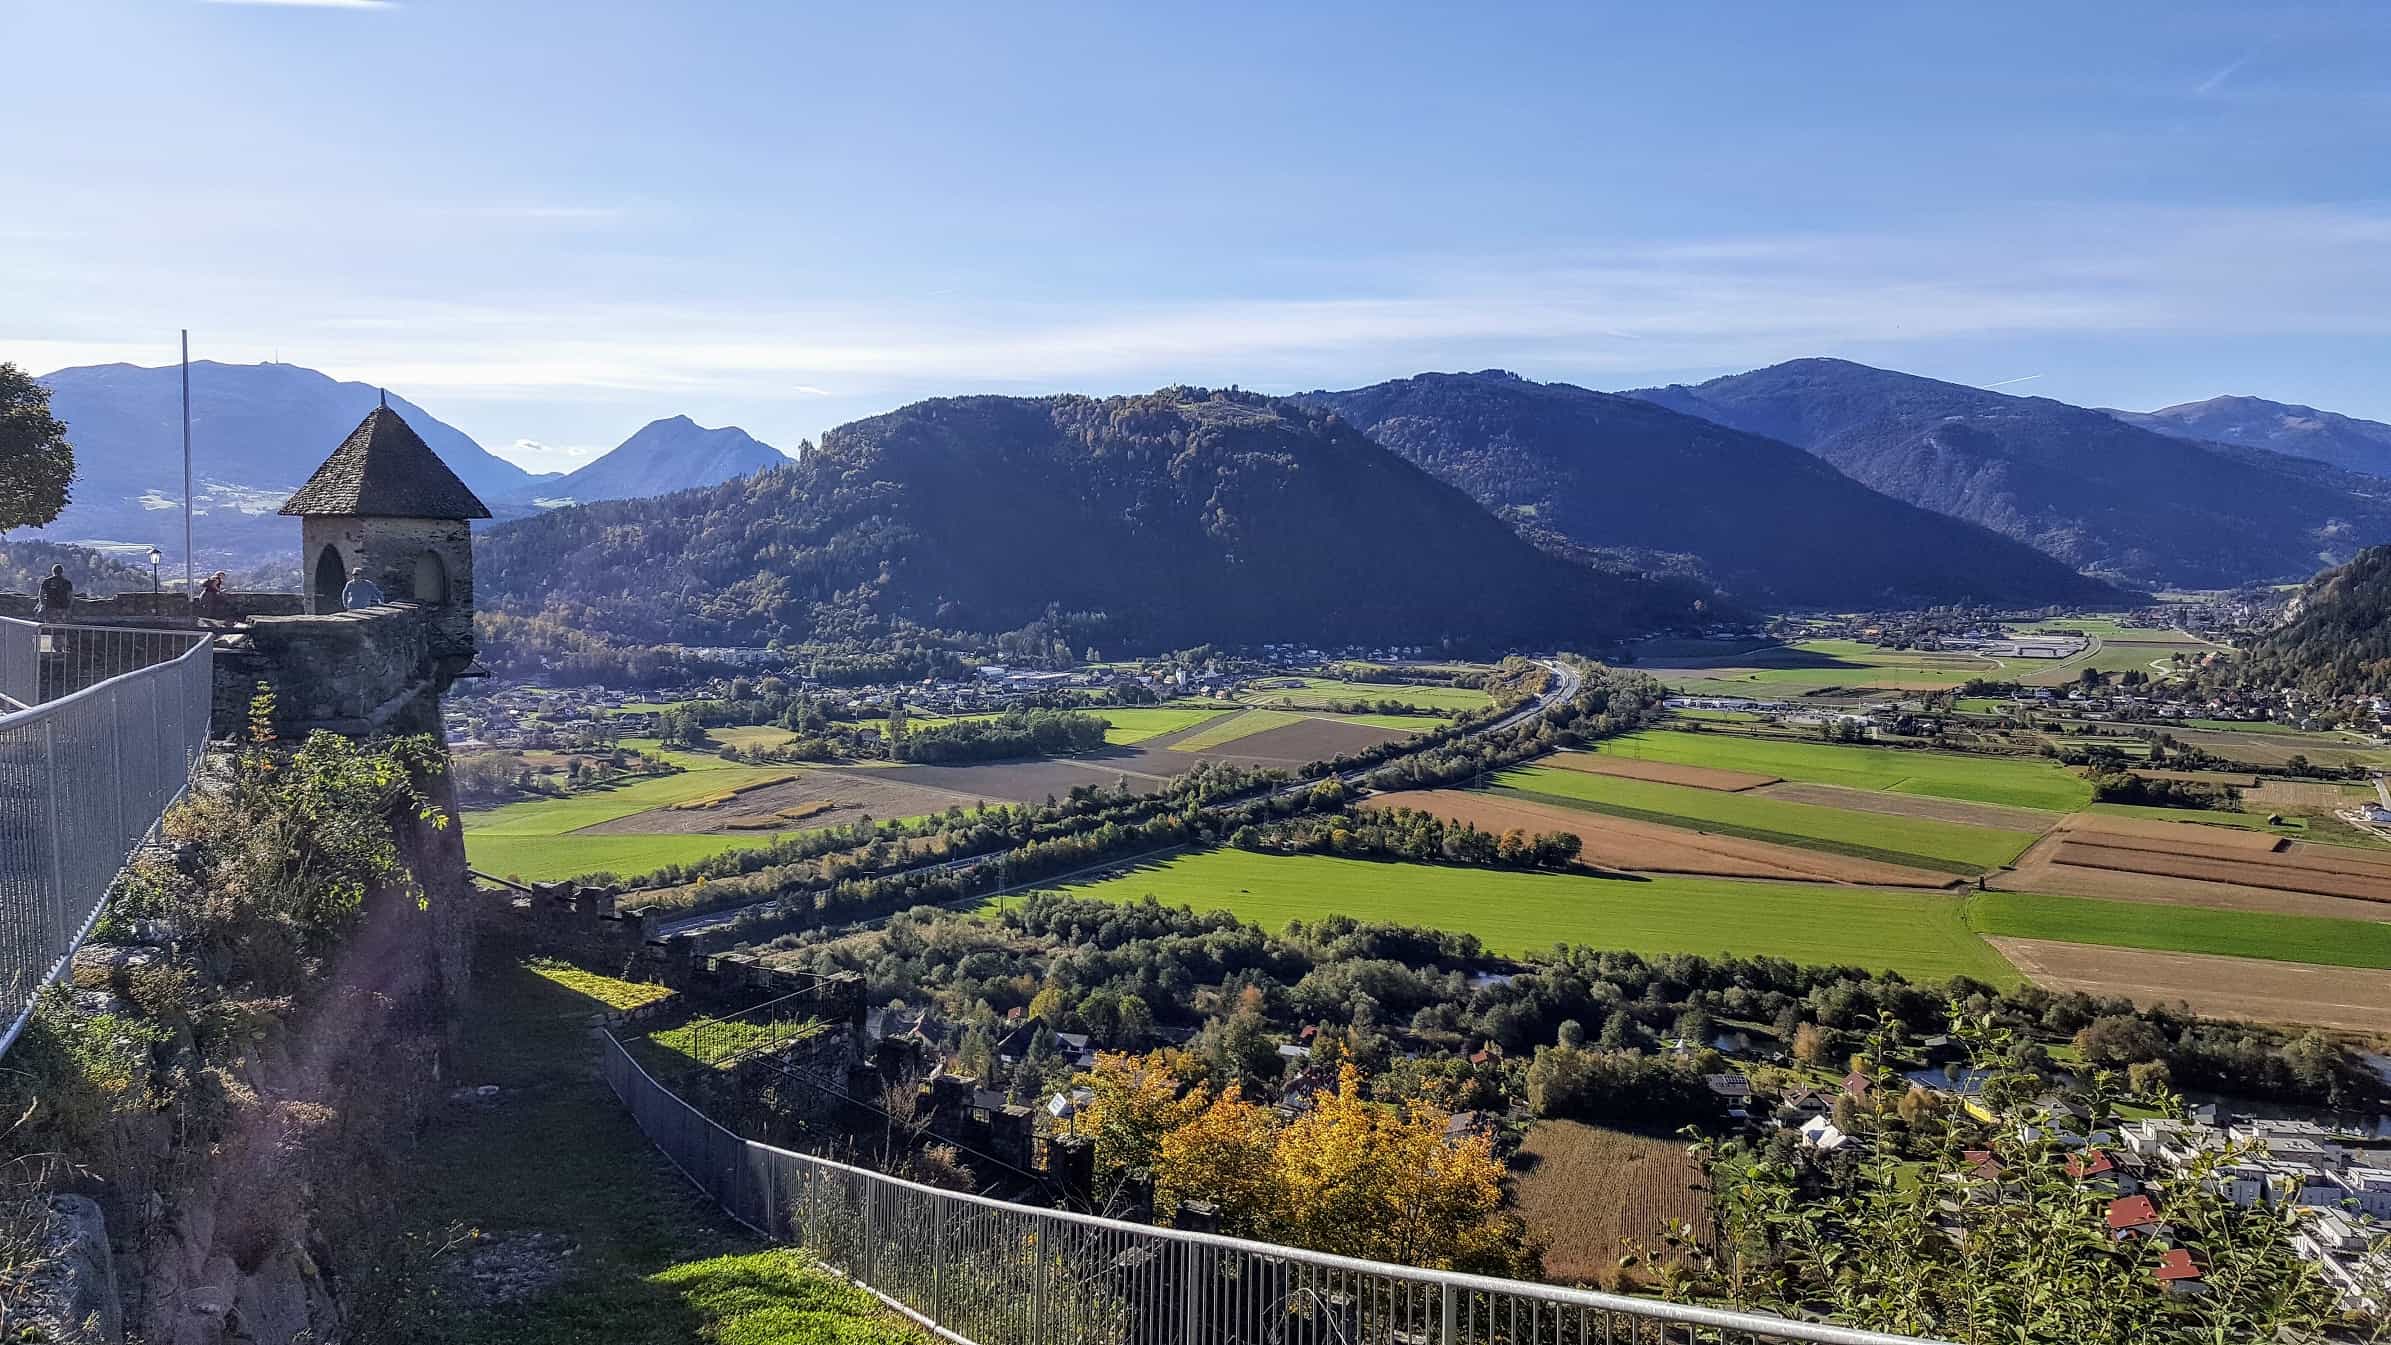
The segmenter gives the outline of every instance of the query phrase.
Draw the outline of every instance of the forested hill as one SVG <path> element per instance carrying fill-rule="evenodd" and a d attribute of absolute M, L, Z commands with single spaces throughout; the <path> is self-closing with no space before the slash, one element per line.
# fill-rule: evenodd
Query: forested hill
<path fill-rule="evenodd" d="M 1640 390 L 1629 395 L 1808 449 L 1866 485 L 1913 504 L 1982 524 L 2084 570 L 2141 584 L 2207 588 L 2302 577 L 2391 537 L 2391 483 L 2264 450 L 2170 438 L 2097 411 L 2039 398 L 2018 397 L 1830 359 L 1805 359 L 1695 385 Z"/>
<path fill-rule="evenodd" d="M 1984 528 L 1881 495 L 1796 447 L 1637 400 L 1490 371 L 1472 374 L 1426 374 L 1349 391 L 1305 393 L 1295 400 L 1335 412 L 1386 447 L 1537 533 L 1547 529 L 1576 546 L 1688 553 L 1711 579 L 1739 598 L 1775 606 L 2116 603 L 2126 595 L 2026 546 Z"/>
<path fill-rule="evenodd" d="M 1243 393 L 1176 388 L 1133 397 L 962 398 L 931 400 L 833 430 L 804 461 L 703 490 L 557 510 L 490 530 L 477 549 L 477 597 L 484 607 L 547 616 L 624 643 L 879 640 L 906 626 L 995 634 L 1047 619 L 1104 649 L 1228 642 L 1565 642 L 1585 648 L 1613 636 L 1684 622 L 1694 608 L 1692 588 L 1589 570 L 1538 551 L 1465 495 L 1388 453 L 1326 413 Z"/>
<path fill-rule="evenodd" d="M 2354 694 L 2391 694 L 2391 545 L 2367 548 L 2346 564 L 2319 574 L 2306 585 L 2292 604 L 2287 622 L 2248 644 L 2241 657 L 2228 664 L 2223 674 L 2244 688 L 2268 691 L 2288 687 L 2325 699 Z"/>

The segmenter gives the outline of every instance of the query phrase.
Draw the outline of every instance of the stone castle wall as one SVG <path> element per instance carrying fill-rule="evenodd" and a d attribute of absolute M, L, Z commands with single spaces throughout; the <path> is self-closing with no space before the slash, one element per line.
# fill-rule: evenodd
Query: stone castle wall
<path fill-rule="evenodd" d="M 262 681 L 275 692 L 278 732 L 291 738 L 320 728 L 347 734 L 438 732 L 438 696 L 471 658 L 470 608 L 463 611 L 468 640 L 458 653 L 454 607 L 430 608 L 406 601 L 318 616 L 303 615 L 300 594 L 227 594 L 235 621 L 208 626 L 218 637 L 215 659 L 213 733 L 220 738 L 245 733 L 250 702 Z M 63 620 L 93 626 L 193 628 L 189 606 L 180 595 L 137 593 L 98 599 L 78 598 Z M 34 619 L 35 600 L 25 595 L 0 593 L 0 615 Z"/>

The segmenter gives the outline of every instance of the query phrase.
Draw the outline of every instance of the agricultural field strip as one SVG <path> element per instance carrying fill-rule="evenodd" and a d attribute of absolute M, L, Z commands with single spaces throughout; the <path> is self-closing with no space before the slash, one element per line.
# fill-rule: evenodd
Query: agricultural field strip
<path fill-rule="evenodd" d="M 1414 808 L 1497 833 L 1514 827 L 1533 833 L 1563 831 L 1580 837 L 1582 865 L 1633 872 L 1676 873 L 1897 887 L 1946 888 L 1955 882 L 1950 874 L 1800 847 L 1772 843 L 1505 797 L 1484 791 L 1436 790 L 1383 794 L 1364 803 L 1365 808 Z"/>
<path fill-rule="evenodd" d="M 1995 935 L 1986 940 L 2037 983 L 2055 989 L 2126 997 L 2144 1005 L 2183 1003 L 2201 1015 L 2378 1034 L 2391 1032 L 2391 971 L 2067 943 Z"/>
<path fill-rule="evenodd" d="M 2089 784 L 2054 762 L 1913 749 L 1858 746 L 1795 741 L 1718 731 L 1700 732 L 1649 730 L 1602 742 L 1599 755 L 1769 775 L 1785 779 L 2054 811 L 2078 809 L 2092 800 Z"/>
<path fill-rule="evenodd" d="M 2279 862 L 2286 857 L 2242 858 L 2201 854 L 2171 854 L 2145 849 L 2112 848 L 2070 838 L 2061 842 L 2051 858 L 2056 866 L 2120 870 L 2137 873 L 2391 903 L 2391 879 L 2379 874 L 2360 873 Z"/>
<path fill-rule="evenodd" d="M 2391 924 L 2359 920 L 2155 904 L 2025 892 L 1992 891 L 1975 894 L 1967 904 L 1969 925 L 1984 935 L 2355 968 L 2391 969 Z"/>
<path fill-rule="evenodd" d="M 1151 895 L 1168 904 L 1226 910 L 1268 928 L 1340 914 L 1475 934 L 1497 953 L 1533 954 L 1563 942 L 1657 954 L 1777 956 L 1808 964 L 1892 969 L 1934 983 L 1960 973 L 2003 985 L 2017 983 L 2015 971 L 1965 925 L 1962 899 L 1943 893 L 1695 877 L 1628 879 L 1435 865 L 1387 863 L 1321 856 L 1274 856 L 1217 848 L 1069 886 L 1072 892 L 1128 902 Z"/>
<path fill-rule="evenodd" d="M 1739 792 L 1777 783 L 1781 777 L 1741 771 L 1732 771 L 1665 761 L 1651 761 L 1583 752 L 1563 752 L 1544 759 L 1544 763 L 1559 768 L 1732 792 Z"/>
<path fill-rule="evenodd" d="M 724 764 L 720 767 L 643 780 L 612 788 L 579 791 L 560 799 L 535 799 L 467 813 L 463 816 L 467 834 L 530 836 L 556 835 L 659 807 L 666 807 L 721 794 L 745 784 L 775 780 L 792 775 L 790 767 L 747 767 Z"/>
<path fill-rule="evenodd" d="M 1470 688 L 1400 683 L 1370 683 L 1306 677 L 1299 688 L 1253 687 L 1242 698 L 1256 705 L 1270 706 L 1285 702 L 1297 708 L 1315 707 L 1330 702 L 1366 701 L 1372 703 L 1389 700 L 1424 708 L 1465 711 L 1483 709 L 1494 702 L 1485 692 Z"/>
<path fill-rule="evenodd" d="M 2035 833 L 1791 803 L 1749 793 L 1726 793 L 1528 765 L 1502 773 L 1495 785 L 1554 801 L 1687 826 L 1711 827 L 1760 840 L 1834 848 L 1863 857 L 1971 874 L 2007 865 L 2038 838 Z"/>

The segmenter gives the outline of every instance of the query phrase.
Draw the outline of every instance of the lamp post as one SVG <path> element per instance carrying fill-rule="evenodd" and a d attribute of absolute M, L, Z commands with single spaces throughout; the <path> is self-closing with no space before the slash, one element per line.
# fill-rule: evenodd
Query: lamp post
<path fill-rule="evenodd" d="M 162 554 L 159 548 L 153 545 L 148 551 L 148 559 L 153 571 L 153 599 L 157 598 L 161 591 L 160 586 L 159 569 L 162 559 Z"/>

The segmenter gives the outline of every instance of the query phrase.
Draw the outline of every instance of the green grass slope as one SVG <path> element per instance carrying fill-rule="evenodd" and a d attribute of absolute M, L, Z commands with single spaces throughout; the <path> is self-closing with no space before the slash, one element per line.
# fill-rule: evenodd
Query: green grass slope
<path fill-rule="evenodd" d="M 1648 731 L 1603 742 L 1598 751 L 1620 757 L 1771 774 L 1791 780 L 2055 811 L 2077 810 L 2091 802 L 2091 785 L 2064 766 L 2045 760 L 1773 739 L 1714 732 Z"/>

